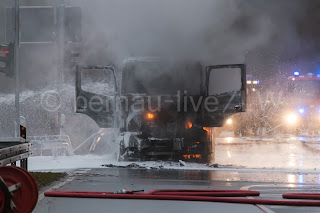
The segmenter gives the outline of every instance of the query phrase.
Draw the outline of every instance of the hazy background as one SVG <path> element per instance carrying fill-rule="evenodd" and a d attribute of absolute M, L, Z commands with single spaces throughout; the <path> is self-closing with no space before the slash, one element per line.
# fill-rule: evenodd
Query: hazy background
<path fill-rule="evenodd" d="M 248 63 L 248 74 L 252 74 L 261 80 L 265 86 L 272 85 L 271 90 L 279 91 L 282 87 L 283 79 L 287 78 L 294 70 L 299 70 L 303 73 L 320 71 L 319 51 L 320 47 L 320 16 L 318 12 L 320 8 L 320 1 L 316 0 L 203 0 L 199 1 L 191 0 L 88 0 L 21 0 L 21 6 L 32 6 L 59 5 L 80 6 L 82 10 L 82 42 L 77 44 L 81 50 L 81 63 L 93 64 L 112 65 L 118 68 L 123 59 L 134 56 L 160 56 L 202 61 L 204 65 L 227 63 Z M 29 104 L 22 105 L 22 112 L 33 126 L 51 126 L 49 131 L 36 131 L 32 134 L 55 134 L 57 126 L 55 114 L 36 115 L 40 107 L 39 96 L 49 88 L 54 89 L 59 82 L 58 75 L 57 45 L 55 41 L 51 44 L 35 44 L 21 45 L 20 71 L 21 75 L 21 91 L 38 91 L 29 94 Z M 69 103 L 65 109 L 69 115 L 69 130 L 75 135 L 84 138 L 89 134 L 97 130 L 97 126 L 87 117 L 75 114 L 72 103 L 74 99 L 74 70 L 66 70 L 65 75 L 69 77 L 65 85 L 64 90 Z M 3 135 L 8 133 L 4 129 L 12 126 L 13 102 L 0 104 L 4 117 L 0 123 Z M 5 8 L 13 4 L 13 0 L 0 0 L 0 42 L 3 43 L 5 38 Z M 14 81 L 0 74 L 0 91 L 2 100 L 8 100 L 7 94 L 13 92 L 13 85 Z M 81 119 L 82 129 L 78 124 Z"/>
<path fill-rule="evenodd" d="M 83 27 L 82 58 L 84 62 L 96 64 L 113 64 L 117 65 L 125 58 L 129 56 L 139 56 L 154 55 L 200 59 L 207 64 L 247 62 L 248 66 L 248 72 L 264 79 L 268 79 L 278 74 L 285 76 L 291 74 L 292 70 L 298 69 L 305 73 L 319 70 L 319 45 L 320 31 L 319 27 L 320 17 L 317 11 L 320 7 L 320 2 L 316 0 L 204 0 L 200 1 L 186 0 L 166 0 L 162 1 L 150 0 L 121 1 L 115 0 L 50 0 L 21 0 L 21 5 L 29 6 L 36 5 L 60 5 L 60 4 L 81 6 L 83 10 Z M 54 54 L 50 55 L 53 51 L 54 47 L 42 45 L 28 45 L 29 53 L 38 48 L 35 54 L 27 54 L 20 58 L 23 62 L 22 73 L 27 73 L 25 85 L 29 88 L 35 87 L 28 79 L 40 79 L 40 83 L 48 80 L 53 83 L 55 76 L 55 65 Z M 0 4 L 0 41 L 4 42 L 4 7 L 9 6 L 13 1 L 3 0 Z M 8 85 L 0 80 L 2 92 Z M 34 78 L 34 73 L 38 76 Z"/>

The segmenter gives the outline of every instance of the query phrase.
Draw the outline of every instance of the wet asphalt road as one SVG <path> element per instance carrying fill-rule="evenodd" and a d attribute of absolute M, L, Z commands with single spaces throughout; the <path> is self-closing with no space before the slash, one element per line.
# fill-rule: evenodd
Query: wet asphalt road
<path fill-rule="evenodd" d="M 228 137 L 216 139 L 215 152 L 215 163 L 222 165 L 229 165 L 233 167 L 239 168 L 243 167 L 248 168 L 273 169 L 306 170 L 320 170 L 320 137 L 285 137 L 281 137 L 263 138 L 240 138 Z"/>
<path fill-rule="evenodd" d="M 123 189 L 131 190 L 172 189 L 242 189 L 257 190 L 261 192 L 260 198 L 267 199 L 281 199 L 282 193 L 291 192 L 319 192 L 320 188 L 319 184 L 319 176 L 316 172 L 311 174 L 249 170 L 231 170 L 227 171 L 219 170 L 213 171 L 167 170 L 163 169 L 159 170 L 111 168 L 102 168 L 98 169 L 80 169 L 72 171 L 66 179 L 66 182 L 60 182 L 61 187 L 54 190 L 83 191 L 115 191 Z M 154 212 L 152 213 L 162 212 L 257 212 L 320 212 L 320 208 L 308 207 L 263 206 L 264 210 L 253 205 L 199 202 L 170 201 L 122 200 L 92 199 L 62 198 L 42 197 L 40 194 L 40 199 L 34 212 L 38 213 L 83 212 Z"/>

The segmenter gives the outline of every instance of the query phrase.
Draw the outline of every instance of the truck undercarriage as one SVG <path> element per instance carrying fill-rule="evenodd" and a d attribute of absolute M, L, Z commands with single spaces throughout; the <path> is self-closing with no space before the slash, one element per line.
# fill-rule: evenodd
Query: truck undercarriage
<path fill-rule="evenodd" d="M 184 130 L 184 134 L 176 137 L 153 137 L 146 134 L 142 132 L 126 132 L 121 135 L 119 160 L 132 161 L 143 160 L 141 161 L 156 160 L 169 160 L 176 161 L 181 160 L 199 162 L 209 162 L 212 154 L 212 141 L 210 140 L 209 133 L 201 127 L 190 127 L 192 128 Z"/>

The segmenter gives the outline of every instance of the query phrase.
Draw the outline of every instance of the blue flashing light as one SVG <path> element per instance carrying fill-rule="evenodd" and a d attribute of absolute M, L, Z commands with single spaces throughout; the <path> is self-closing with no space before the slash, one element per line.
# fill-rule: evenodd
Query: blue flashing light
<path fill-rule="evenodd" d="M 257 84 L 260 85 L 260 80 L 259 81 L 258 79 Z"/>
<path fill-rule="evenodd" d="M 302 107 L 298 109 L 298 111 L 300 114 L 304 114 L 305 112 L 305 108 L 302 108 Z"/>
<path fill-rule="evenodd" d="M 294 76 L 300 76 L 300 72 L 298 71 L 294 71 L 293 75 L 294 73 Z"/>
<path fill-rule="evenodd" d="M 317 71 L 317 75 L 320 76 L 320 67 L 318 67 Z"/>

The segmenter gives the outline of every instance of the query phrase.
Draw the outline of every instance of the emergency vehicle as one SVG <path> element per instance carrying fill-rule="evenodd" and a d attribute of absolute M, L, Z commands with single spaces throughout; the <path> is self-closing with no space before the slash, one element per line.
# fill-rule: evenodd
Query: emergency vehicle
<path fill-rule="evenodd" d="M 301 75 L 299 71 L 295 71 L 292 76 L 288 77 L 288 83 L 287 88 L 285 92 L 285 105 L 283 109 L 282 118 L 285 122 L 285 130 L 292 132 L 298 135 L 301 134 L 301 131 L 305 131 L 311 134 L 318 134 L 320 127 L 320 75 L 314 75 L 313 73 L 309 73 L 306 75 Z"/>

